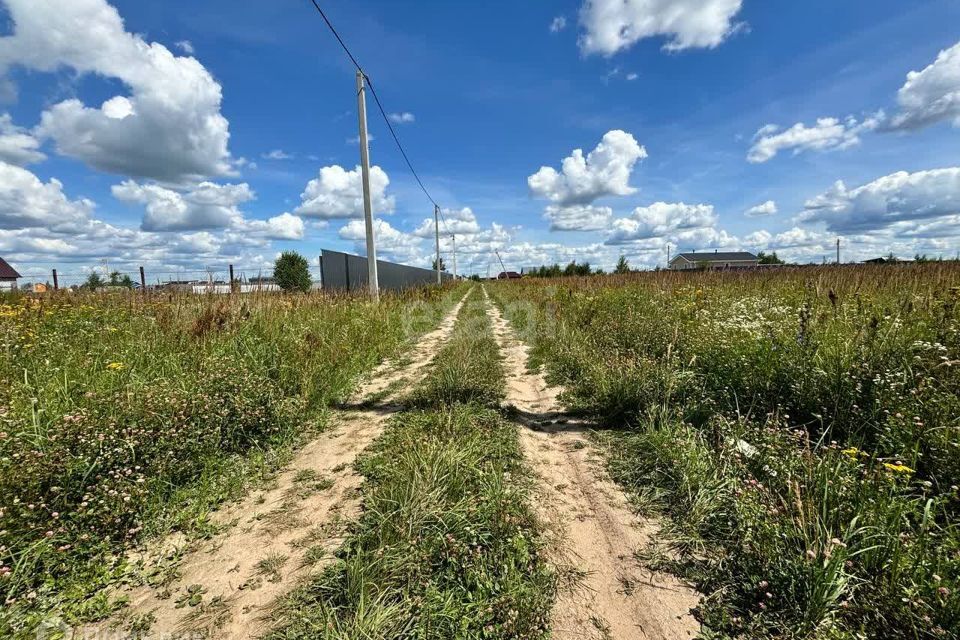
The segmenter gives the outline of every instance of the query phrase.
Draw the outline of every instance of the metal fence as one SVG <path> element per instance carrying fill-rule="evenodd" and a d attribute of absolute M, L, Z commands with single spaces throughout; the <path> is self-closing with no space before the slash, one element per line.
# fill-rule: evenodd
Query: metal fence
<path fill-rule="evenodd" d="M 322 285 L 324 289 L 356 290 L 368 287 L 368 258 L 331 250 L 323 249 L 321 253 L 321 271 Z M 377 266 L 379 285 L 382 290 L 399 290 L 436 283 L 436 271 L 378 260 Z M 443 271 L 441 275 L 444 282 L 451 280 L 453 275 Z"/>

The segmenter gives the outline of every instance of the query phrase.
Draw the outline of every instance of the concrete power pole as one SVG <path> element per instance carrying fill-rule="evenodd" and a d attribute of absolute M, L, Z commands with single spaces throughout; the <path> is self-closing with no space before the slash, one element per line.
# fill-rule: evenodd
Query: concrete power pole
<path fill-rule="evenodd" d="M 363 199 L 364 213 L 366 232 L 366 249 L 368 265 L 368 280 L 370 293 L 374 300 L 379 300 L 379 291 L 376 254 L 370 184 L 370 170 L 365 97 L 365 83 L 363 71 L 358 70 L 356 74 L 356 81 L 358 105 L 359 133 L 359 141 L 361 160 Z"/>
<path fill-rule="evenodd" d="M 838 266 L 840 263 L 840 245 L 841 243 L 839 237 L 836 242 L 836 246 L 837 262 Z"/>
<path fill-rule="evenodd" d="M 439 229 L 439 206 L 435 205 L 434 213 L 435 221 L 435 247 L 436 255 L 435 262 L 437 281 L 438 285 L 442 283 L 441 273 L 440 256 Z"/>
<path fill-rule="evenodd" d="M 451 234 L 453 254 L 453 278 L 455 282 L 457 279 L 457 266 L 456 243 L 456 239 L 455 234 Z"/>

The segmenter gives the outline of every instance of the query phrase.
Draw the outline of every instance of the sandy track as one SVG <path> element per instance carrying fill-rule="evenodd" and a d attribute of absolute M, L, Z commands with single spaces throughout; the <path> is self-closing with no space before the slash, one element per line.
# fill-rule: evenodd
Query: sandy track
<path fill-rule="evenodd" d="M 552 559 L 561 577 L 560 591 L 552 617 L 553 637 L 561 639 L 641 639 L 674 640 L 695 637 L 700 627 L 691 612 L 700 599 L 695 591 L 672 576 L 649 571 L 636 559 L 635 552 L 646 547 L 657 532 L 656 523 L 636 517 L 621 489 L 608 478 L 585 431 L 590 427 L 565 415 L 558 398 L 559 390 L 546 384 L 543 374 L 527 372 L 528 347 L 520 342 L 497 308 L 491 304 L 488 310 L 503 355 L 507 382 L 507 402 L 517 410 L 522 448 L 539 480 L 535 507 L 550 535 Z"/>
<path fill-rule="evenodd" d="M 386 421 L 400 408 L 392 400 L 424 377 L 427 365 L 450 334 L 466 295 L 436 328 L 399 359 L 379 365 L 354 395 L 352 404 L 340 408 L 331 418 L 331 428 L 301 449 L 272 485 L 213 515 L 215 523 L 228 526 L 221 534 L 198 544 L 188 545 L 182 537 L 174 536 L 143 556 L 147 567 L 167 567 L 176 578 L 167 583 L 128 589 L 130 606 L 98 627 L 75 630 L 73 638 L 128 637 L 117 632 L 128 630 L 135 621 L 152 617 L 148 638 L 202 637 L 238 639 L 256 638 L 268 629 L 267 615 L 276 598 L 289 592 L 312 572 L 323 567 L 342 540 L 345 525 L 359 514 L 361 477 L 350 468 L 357 455 L 382 433 Z M 306 562 L 309 549 L 324 549 L 324 560 Z M 190 606 L 188 599 L 199 592 L 199 601 Z"/>

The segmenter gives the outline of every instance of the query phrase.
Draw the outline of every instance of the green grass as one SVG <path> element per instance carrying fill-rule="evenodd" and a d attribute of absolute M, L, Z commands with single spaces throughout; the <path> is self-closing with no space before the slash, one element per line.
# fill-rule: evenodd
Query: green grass
<path fill-rule="evenodd" d="M 493 336 L 481 290 L 475 287 L 462 308 L 451 339 L 442 349 L 431 365 L 430 374 L 424 382 L 410 397 L 407 404 L 418 407 L 444 407 L 459 403 L 474 403 L 495 407 L 504 396 L 503 372 L 498 347 Z"/>
<path fill-rule="evenodd" d="M 292 450 L 324 426 L 327 407 L 348 397 L 360 376 L 382 359 L 398 352 L 409 340 L 435 325 L 466 289 L 427 289 L 384 298 L 378 306 L 361 297 L 308 295 L 210 298 L 200 296 L 66 295 L 37 298 L 6 296 L 0 303 L 0 533 L 0 636 L 27 634 L 51 610 L 72 623 L 103 616 L 112 605 L 89 607 L 90 595 L 126 574 L 124 550 L 177 528 L 195 536 L 211 535 L 210 511 L 272 475 L 290 457 Z"/>
<path fill-rule="evenodd" d="M 384 434 L 356 465 L 366 479 L 363 489 L 364 513 L 331 564 L 321 576 L 293 594 L 277 613 L 277 627 L 269 638 L 546 638 L 548 617 L 554 591 L 554 578 L 541 557 L 540 531 L 529 507 L 529 482 L 522 460 L 515 426 L 496 409 L 504 381 L 497 348 L 477 290 L 463 309 L 450 341 L 438 354 L 423 388 L 414 393 L 410 407 L 392 420 Z"/>
<path fill-rule="evenodd" d="M 795 638 L 960 638 L 960 382 L 960 312 L 957 307 L 960 272 L 954 264 L 889 268 L 803 269 L 750 273 L 664 273 L 568 281 L 509 283 L 490 288 L 507 316 L 535 346 L 536 359 L 546 364 L 552 380 L 566 386 L 565 401 L 597 421 L 613 477 L 631 491 L 639 508 L 669 516 L 664 536 L 672 539 L 674 553 L 649 553 L 659 564 L 693 580 L 705 595 L 700 612 L 708 637 Z"/>

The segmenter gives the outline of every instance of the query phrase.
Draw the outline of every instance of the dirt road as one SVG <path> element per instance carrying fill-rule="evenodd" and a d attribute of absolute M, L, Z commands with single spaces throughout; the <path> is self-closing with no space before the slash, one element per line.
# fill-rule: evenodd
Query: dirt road
<path fill-rule="evenodd" d="M 558 399 L 559 389 L 549 386 L 541 373 L 528 373 L 528 347 L 521 343 L 498 309 L 491 304 L 488 310 L 503 355 L 507 382 L 507 403 L 515 407 L 521 426 L 520 436 L 523 451 L 539 480 L 536 508 L 551 537 L 552 555 L 561 577 L 561 588 L 552 618 L 553 637 L 561 639 L 643 639 L 674 640 L 695 637 L 700 627 L 690 612 L 698 603 L 698 593 L 671 576 L 651 573 L 635 558 L 635 552 L 645 548 L 657 531 L 656 524 L 636 517 L 621 489 L 608 478 L 586 433 L 588 425 L 566 416 Z"/>
<path fill-rule="evenodd" d="M 175 535 L 143 556 L 152 586 L 141 586 L 128 590 L 130 606 L 97 628 L 77 630 L 73 637 L 109 637 L 109 631 L 150 628 L 145 637 L 204 637 L 237 639 L 256 638 L 268 628 L 264 618 L 276 598 L 290 591 L 313 571 L 319 570 L 341 542 L 344 525 L 358 514 L 361 477 L 350 467 L 356 456 L 380 435 L 387 420 L 399 409 L 392 398 L 418 383 L 434 355 L 448 338 L 464 300 L 460 301 L 435 330 L 422 337 L 409 353 L 376 369 L 354 396 L 352 405 L 340 408 L 331 418 L 332 427 L 296 453 L 295 457 L 270 486 L 213 515 L 215 522 L 228 528 L 210 540 L 192 544 Z"/>

